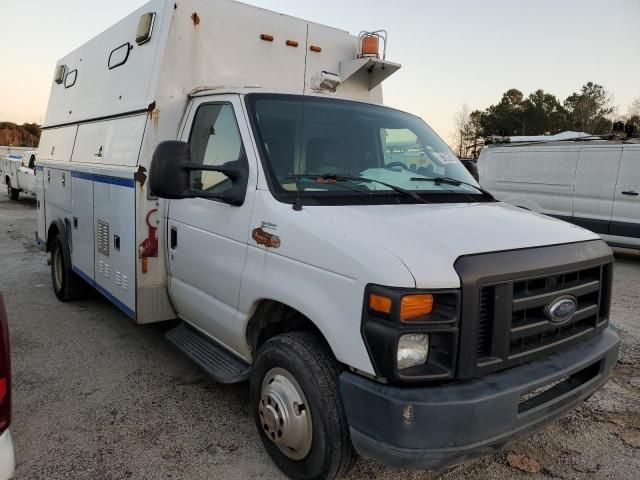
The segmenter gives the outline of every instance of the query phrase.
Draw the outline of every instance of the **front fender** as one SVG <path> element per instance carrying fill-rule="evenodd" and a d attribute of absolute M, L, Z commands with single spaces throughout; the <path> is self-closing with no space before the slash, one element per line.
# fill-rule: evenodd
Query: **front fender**
<path fill-rule="evenodd" d="M 327 271 L 283 256 L 267 253 L 263 269 L 257 277 L 249 278 L 250 273 L 245 270 L 241 310 L 247 312 L 252 312 L 259 303 L 266 299 L 278 302 L 296 310 L 309 319 L 319 330 L 327 342 L 338 361 L 362 371 L 374 375 L 374 370 L 360 332 L 365 285 L 358 280 Z M 245 321 L 243 326 L 246 333 L 251 314 L 243 315 Z"/>

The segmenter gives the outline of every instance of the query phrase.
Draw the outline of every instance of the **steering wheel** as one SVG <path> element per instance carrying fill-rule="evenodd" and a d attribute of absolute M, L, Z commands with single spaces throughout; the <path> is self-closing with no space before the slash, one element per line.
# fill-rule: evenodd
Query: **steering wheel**
<path fill-rule="evenodd" d="M 404 170 L 409 170 L 409 169 L 404 163 L 397 161 L 387 164 L 384 168 L 387 169 L 392 169 L 396 167 L 399 167 L 403 169 Z"/>

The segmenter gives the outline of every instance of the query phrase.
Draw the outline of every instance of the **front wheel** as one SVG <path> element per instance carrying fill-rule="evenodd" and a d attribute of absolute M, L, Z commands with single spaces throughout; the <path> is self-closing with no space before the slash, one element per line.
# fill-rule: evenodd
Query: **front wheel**
<path fill-rule="evenodd" d="M 7 182 L 7 192 L 10 200 L 11 200 L 15 201 L 19 199 L 19 196 L 20 190 L 13 188 L 9 179 Z"/>
<path fill-rule="evenodd" d="M 290 477 L 296 480 L 326 480 L 345 475 L 351 469 L 356 456 L 351 443 L 348 425 L 338 386 L 339 366 L 322 340 L 315 335 L 305 332 L 294 332 L 273 337 L 261 347 L 256 357 L 251 378 L 251 406 L 263 444 L 278 467 Z"/>

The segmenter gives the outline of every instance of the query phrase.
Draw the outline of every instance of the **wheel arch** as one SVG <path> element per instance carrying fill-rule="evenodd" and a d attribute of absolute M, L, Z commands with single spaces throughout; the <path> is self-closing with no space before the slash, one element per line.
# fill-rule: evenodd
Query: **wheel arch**
<path fill-rule="evenodd" d="M 255 302 L 253 312 L 248 321 L 245 332 L 247 343 L 254 354 L 267 340 L 281 334 L 297 331 L 306 331 L 314 333 L 323 340 L 335 356 L 326 335 L 324 334 L 319 326 L 305 314 L 281 301 L 265 298 Z"/>
<path fill-rule="evenodd" d="M 46 243 L 46 251 L 51 252 L 53 244 L 54 239 L 58 236 L 60 236 L 63 243 L 68 249 L 69 247 L 68 237 L 64 221 L 58 217 L 57 219 L 51 222 L 47 230 Z"/>

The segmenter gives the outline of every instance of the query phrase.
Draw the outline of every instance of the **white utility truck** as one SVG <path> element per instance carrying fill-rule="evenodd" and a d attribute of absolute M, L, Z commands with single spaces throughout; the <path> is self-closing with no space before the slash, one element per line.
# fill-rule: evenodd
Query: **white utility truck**
<path fill-rule="evenodd" d="M 357 452 L 395 466 L 431 469 L 497 451 L 567 413 L 607 382 L 617 357 L 619 339 L 608 320 L 613 256 L 605 243 L 589 231 L 497 202 L 478 185 L 443 141 L 420 118 L 382 105 L 381 83 L 401 67 L 385 59 L 386 34 L 381 31 L 353 36 L 346 32 L 227 0 L 154 0 L 57 62 L 39 152 L 39 242 L 50 252 L 53 288 L 63 302 L 77 297 L 87 285 L 94 287 L 136 322 L 147 323 L 179 318 L 184 322 L 167 334 L 170 341 L 220 382 L 250 381 L 250 404 L 264 446 L 283 472 L 296 479 L 329 479 L 347 473 Z"/>
<path fill-rule="evenodd" d="M 640 248 L 640 144 L 637 139 L 604 140 L 598 137 L 578 137 L 573 140 L 548 140 L 533 137 L 522 141 L 491 145 L 483 149 L 478 163 L 482 185 L 499 199 L 508 203 L 570 222 L 596 232 L 611 245 L 636 249 Z"/>
<path fill-rule="evenodd" d="M 36 151 L 27 151 L 20 155 L 8 155 L 0 158 L 0 179 L 6 185 L 8 197 L 12 200 L 18 200 L 21 192 L 32 195 L 36 195 Z"/>

